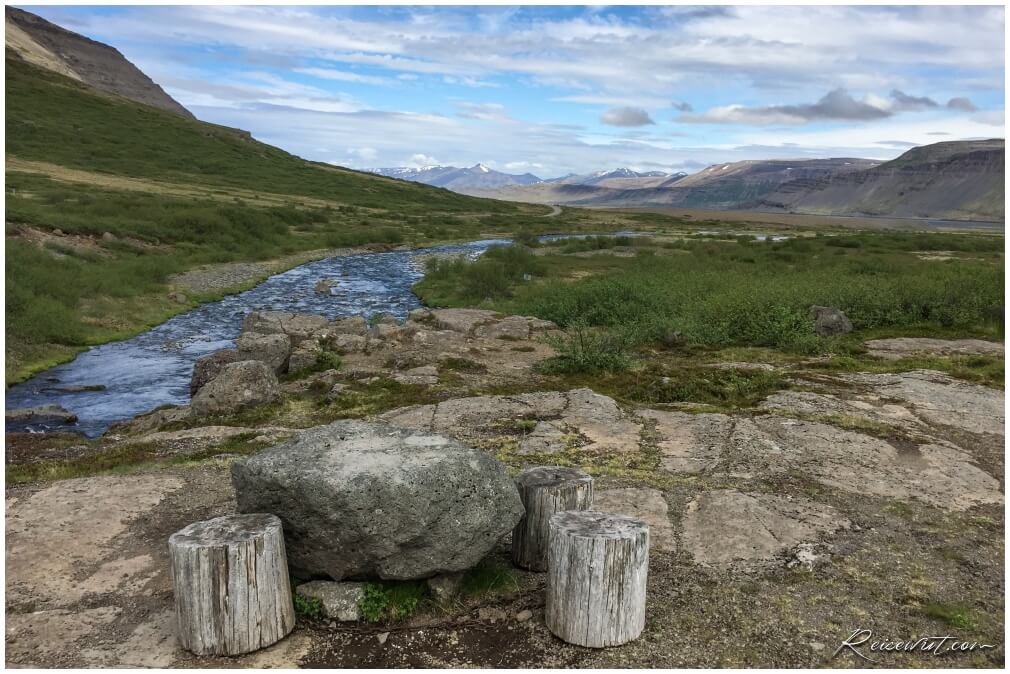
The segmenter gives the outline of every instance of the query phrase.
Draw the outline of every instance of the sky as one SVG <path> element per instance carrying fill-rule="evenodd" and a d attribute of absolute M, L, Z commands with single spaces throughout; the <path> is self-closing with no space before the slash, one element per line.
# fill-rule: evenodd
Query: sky
<path fill-rule="evenodd" d="M 354 168 L 483 164 L 502 171 L 550 177 L 613 168 L 693 172 L 708 165 L 746 159 L 822 157 L 893 158 L 913 146 L 948 140 L 1004 137 L 1004 8 L 1000 6 L 646 6 L 484 6 L 357 6 L 69 6 L 23 7 L 67 28 L 114 46 L 200 119 L 248 130 L 258 139 L 311 159 Z"/>

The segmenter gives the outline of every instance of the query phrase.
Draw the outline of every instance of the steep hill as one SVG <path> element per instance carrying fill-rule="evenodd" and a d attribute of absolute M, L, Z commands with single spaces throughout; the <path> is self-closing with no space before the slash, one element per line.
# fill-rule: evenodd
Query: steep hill
<path fill-rule="evenodd" d="M 762 210 L 782 210 L 800 213 L 942 218 L 949 219 L 1004 220 L 1005 144 L 1003 138 L 990 140 L 945 142 L 914 148 L 894 160 L 864 171 L 784 183 L 778 190 L 763 197 L 759 205 Z"/>
<path fill-rule="evenodd" d="M 158 85 L 131 63 L 116 49 L 60 27 L 34 14 L 10 7 L 5 7 L 5 30 L 7 54 L 85 83 L 98 89 L 125 97 L 138 102 L 192 118 L 192 114 L 163 91 Z"/>
<path fill-rule="evenodd" d="M 513 232 L 545 209 L 464 196 L 450 191 L 311 162 L 254 140 L 248 133 L 203 122 L 94 87 L 83 80 L 26 60 L 8 50 L 5 67 L 6 139 L 6 285 L 7 382 L 70 357 L 86 345 L 128 336 L 221 291 L 173 287 L 175 275 L 203 265 L 264 260 L 277 267 L 295 264 L 309 252 L 362 244 L 419 243 Z"/>

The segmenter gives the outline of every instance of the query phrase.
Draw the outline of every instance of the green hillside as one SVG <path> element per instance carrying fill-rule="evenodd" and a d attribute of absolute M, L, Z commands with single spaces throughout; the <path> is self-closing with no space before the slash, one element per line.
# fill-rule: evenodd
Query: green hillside
<path fill-rule="evenodd" d="M 543 215 L 544 208 L 469 197 L 436 188 L 309 162 L 253 139 L 244 132 L 188 119 L 100 91 L 8 55 L 6 63 L 6 179 L 7 381 L 17 380 L 42 367 L 67 358 L 84 346 L 132 334 L 208 297 L 169 298 L 171 275 L 202 265 L 235 261 L 298 259 L 298 253 L 351 245 L 411 243 L 419 244 L 513 231 L 532 216 Z"/>

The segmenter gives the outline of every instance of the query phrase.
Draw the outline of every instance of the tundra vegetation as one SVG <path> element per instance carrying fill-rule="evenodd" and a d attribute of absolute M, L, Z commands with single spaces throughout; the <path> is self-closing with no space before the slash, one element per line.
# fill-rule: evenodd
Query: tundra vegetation
<path fill-rule="evenodd" d="M 667 233 L 644 237 L 597 237 L 552 241 L 537 249 L 516 245 L 493 248 L 476 260 L 433 260 L 427 276 L 414 287 L 420 297 L 433 306 L 480 306 L 511 314 L 532 315 L 557 322 L 567 333 L 553 339 L 558 356 L 542 365 L 543 371 L 573 375 L 618 374 L 638 363 L 647 369 L 663 369 L 670 354 L 693 354 L 730 349 L 774 350 L 780 359 L 832 353 L 821 368 L 852 371 L 864 367 L 862 340 L 892 335 L 1001 339 L 1003 335 L 1003 237 L 980 234 L 885 232 L 796 232 L 783 240 L 752 235 Z M 808 313 L 812 304 L 841 308 L 853 322 L 855 332 L 837 337 L 818 337 Z M 944 368 L 994 386 L 1002 383 L 1002 359 L 979 357 L 956 360 Z M 666 393 L 653 390 L 651 402 L 671 402 L 692 397 L 684 392 L 683 366 Z M 944 251 L 946 259 L 933 259 L 935 251 Z M 758 372 L 747 379 L 758 380 L 766 376 Z M 740 381 L 726 386 L 738 390 Z"/>

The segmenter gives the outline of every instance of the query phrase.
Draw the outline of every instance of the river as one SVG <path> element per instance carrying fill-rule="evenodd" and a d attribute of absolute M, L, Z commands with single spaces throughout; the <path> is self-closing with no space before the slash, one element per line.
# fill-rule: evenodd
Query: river
<path fill-rule="evenodd" d="M 262 309 L 317 314 L 331 319 L 343 316 L 389 313 L 401 319 L 421 304 L 410 289 L 423 275 L 422 263 L 415 258 L 433 253 L 466 253 L 475 257 L 492 245 L 509 242 L 501 238 L 416 250 L 358 254 L 322 259 L 273 276 L 254 288 L 193 309 L 135 337 L 94 347 L 78 355 L 74 360 L 45 371 L 6 390 L 6 410 L 56 404 L 78 415 L 77 425 L 50 427 L 39 424 L 6 424 L 6 431 L 70 430 L 92 437 L 100 436 L 113 423 L 135 417 L 165 404 L 188 405 L 191 371 L 196 360 L 215 351 L 233 347 L 246 314 Z M 316 293 L 315 284 L 324 278 L 340 281 L 329 293 Z M 73 387 L 104 386 L 103 390 L 68 391 Z"/>

